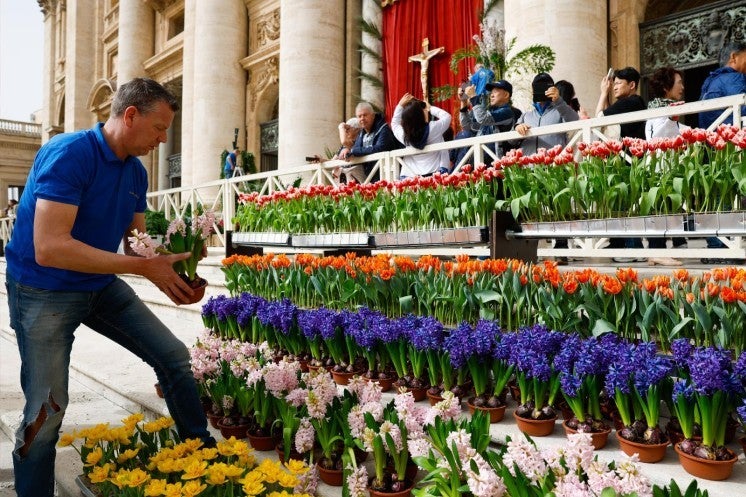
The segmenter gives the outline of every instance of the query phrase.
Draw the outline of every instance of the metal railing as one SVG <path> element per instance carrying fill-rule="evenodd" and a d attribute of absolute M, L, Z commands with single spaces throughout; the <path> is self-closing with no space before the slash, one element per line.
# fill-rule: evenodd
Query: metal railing
<path fill-rule="evenodd" d="M 332 171 L 339 166 L 366 163 L 373 163 L 367 182 L 378 172 L 381 179 L 392 181 L 398 179 L 403 158 L 423 152 L 469 148 L 464 157 L 455 167 L 455 171 L 467 164 L 491 163 L 496 157 L 493 144 L 525 138 L 514 131 L 506 132 L 450 141 L 425 147 L 422 151 L 403 149 L 356 158 L 349 162 L 337 160 L 313 164 L 306 164 L 214 181 L 198 185 L 150 192 L 147 196 L 149 209 L 164 211 L 168 219 L 179 216 L 199 205 L 212 209 L 228 230 L 235 213 L 238 195 L 250 185 L 252 190 L 264 195 L 286 190 L 300 178 L 303 186 L 339 184 Z M 722 110 L 721 114 L 709 129 L 714 129 L 731 115 L 738 126 L 742 126 L 742 106 L 746 105 L 746 94 L 688 103 L 677 106 L 646 110 L 611 116 L 594 118 L 559 124 L 532 128 L 527 136 L 536 136 L 567 132 L 571 146 L 579 142 L 610 141 L 603 131 L 608 126 L 647 120 L 651 118 L 689 115 L 705 111 Z M 218 232 L 219 246 L 225 247 L 225 234 Z M 0 237 L 6 243 L 10 235 L 2 230 Z M 572 256 L 582 256 L 581 252 L 573 252 Z M 553 254 L 545 250 L 541 255 Z"/>

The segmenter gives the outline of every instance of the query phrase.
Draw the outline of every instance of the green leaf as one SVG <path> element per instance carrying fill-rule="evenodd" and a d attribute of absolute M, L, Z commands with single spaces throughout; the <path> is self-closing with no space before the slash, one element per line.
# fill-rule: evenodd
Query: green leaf
<path fill-rule="evenodd" d="M 592 335 L 595 337 L 599 337 L 605 333 L 612 332 L 616 332 L 616 329 L 613 324 L 603 319 L 598 319 L 595 323 L 592 330 Z"/>

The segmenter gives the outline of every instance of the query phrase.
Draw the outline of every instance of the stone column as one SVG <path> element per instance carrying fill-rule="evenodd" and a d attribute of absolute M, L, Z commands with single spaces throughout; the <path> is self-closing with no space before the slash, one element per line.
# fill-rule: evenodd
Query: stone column
<path fill-rule="evenodd" d="M 384 94 L 383 87 L 377 87 L 364 78 L 361 82 L 361 88 L 360 93 L 362 100 L 367 101 L 380 108 L 384 108 Z M 382 11 L 379 0 L 363 0 L 362 11 L 362 16 L 365 21 L 378 26 L 380 32 L 382 29 Z M 361 59 L 361 71 L 377 78 L 383 81 L 383 74 L 381 62 L 363 53 Z M 381 40 L 364 32 L 362 34 L 362 44 L 372 50 L 376 53 L 381 54 L 382 50 L 382 45 Z"/>
<path fill-rule="evenodd" d="M 98 42 L 95 30 L 90 28 L 96 24 L 96 8 L 94 0 L 79 0 L 75 2 L 67 2 L 65 44 L 65 114 L 64 131 L 68 132 L 91 127 L 96 119 L 86 105 L 90 91 L 95 81 L 94 66 L 95 48 Z"/>
<path fill-rule="evenodd" d="M 505 2 L 505 14 L 506 40 L 517 36 L 517 42 L 512 53 L 532 44 L 543 44 L 552 48 L 556 55 L 555 67 L 550 73 L 555 80 L 565 79 L 573 84 L 581 105 L 592 114 L 598 99 L 600 81 L 607 71 L 609 64 L 607 58 L 607 0 L 568 0 L 561 2 L 550 0 L 525 0 L 520 2 Z M 514 101 L 517 107 L 526 110 L 530 104 L 531 76 L 514 83 Z"/>
<path fill-rule="evenodd" d="M 645 8 L 648 2 L 637 0 L 612 0 L 609 4 L 609 27 L 611 35 L 610 65 L 616 69 L 631 66 L 640 70 L 640 37 L 639 24 L 645 20 Z"/>
<path fill-rule="evenodd" d="M 280 55 L 279 148 L 278 153 L 279 169 L 302 165 L 306 156 L 323 152 L 325 146 L 335 151 L 339 144 L 337 125 L 344 117 L 345 19 L 345 2 L 341 0 L 308 0 L 301 2 L 293 0 L 280 0 L 281 18 L 280 43 Z"/>
<path fill-rule="evenodd" d="M 168 158 L 173 152 L 173 127 L 170 127 L 167 131 L 167 142 L 159 144 L 157 171 L 157 182 L 153 190 L 161 190 L 170 188 L 169 177 L 168 178 L 169 168 Z"/>
<path fill-rule="evenodd" d="M 196 4 L 197 0 L 185 0 L 185 22 L 183 36 L 183 57 L 181 113 L 182 119 L 181 142 L 181 179 L 182 185 L 193 185 L 192 165 L 194 161 L 193 147 L 194 143 L 194 110 L 193 106 L 195 61 L 195 44 Z"/>
<path fill-rule="evenodd" d="M 55 21 L 53 11 L 47 6 L 43 7 L 44 23 L 44 37 L 42 83 L 43 98 L 42 99 L 41 124 L 41 140 L 43 144 L 50 139 L 53 124 L 51 120 L 54 113 L 53 107 L 54 103 L 54 90 L 52 82 L 54 78 L 55 58 Z"/>
<path fill-rule="evenodd" d="M 190 120 L 192 124 L 192 157 L 188 163 L 182 162 L 182 182 L 184 186 L 201 184 L 220 178 L 220 155 L 223 150 L 231 147 L 235 128 L 243 129 L 243 117 L 245 113 L 245 97 L 246 72 L 239 63 L 247 54 L 248 18 L 243 0 L 213 0 L 209 2 L 195 1 L 193 59 L 192 74 L 194 83 L 192 89 L 188 94 L 185 86 L 184 97 L 185 106 L 192 104 L 192 117 L 184 115 L 184 121 Z"/>
<path fill-rule="evenodd" d="M 147 3 L 141 0 L 119 0 L 119 24 L 117 70 L 117 83 L 122 84 L 136 77 L 142 77 L 146 76 L 143 66 L 143 62 L 153 55 L 154 31 L 154 11 Z"/>

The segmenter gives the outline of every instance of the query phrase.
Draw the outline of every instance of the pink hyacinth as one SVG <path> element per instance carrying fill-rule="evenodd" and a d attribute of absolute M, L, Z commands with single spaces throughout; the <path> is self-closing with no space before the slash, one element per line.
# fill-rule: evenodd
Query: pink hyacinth
<path fill-rule="evenodd" d="M 308 418 L 303 418 L 300 423 L 298 430 L 295 436 L 295 448 L 298 453 L 302 454 L 312 450 L 313 448 L 315 437 L 315 431 Z"/>
<path fill-rule="evenodd" d="M 349 491 L 349 497 L 366 497 L 368 494 L 367 486 L 368 480 L 368 473 L 366 467 L 363 465 L 358 466 L 357 468 L 353 468 L 351 464 L 346 467 L 351 472 L 347 478 L 347 484 Z"/>
<path fill-rule="evenodd" d="M 574 473 L 571 473 L 558 477 L 555 485 L 554 494 L 557 497 L 594 497 L 594 494 L 588 489 L 587 485 L 580 481 L 578 475 Z"/>
<path fill-rule="evenodd" d="M 154 257 L 158 255 L 156 250 L 159 245 L 146 233 L 143 233 L 133 230 L 132 235 L 134 236 L 128 237 L 128 240 L 130 247 L 134 253 L 143 257 L 148 258 Z"/>
<path fill-rule="evenodd" d="M 318 484 L 318 468 L 313 464 L 306 472 L 295 475 L 297 483 L 293 489 L 293 494 L 295 495 L 299 494 L 316 495 L 316 492 Z"/>
<path fill-rule="evenodd" d="M 201 238 L 205 239 L 212 233 L 215 220 L 215 213 L 211 210 L 206 210 L 203 214 L 194 218 L 192 222 L 192 234 Z"/>
<path fill-rule="evenodd" d="M 308 390 L 301 388 L 296 388 L 286 395 L 285 400 L 287 402 L 292 406 L 298 408 L 305 404 L 306 400 L 308 396 Z"/>
<path fill-rule="evenodd" d="M 485 459 L 481 455 L 477 454 L 468 462 L 462 463 L 462 467 L 467 477 L 467 483 L 472 494 L 476 497 L 501 497 L 505 494 L 506 490 L 504 482 Z M 477 471 L 472 470 L 472 461 L 476 465 Z"/>
<path fill-rule="evenodd" d="M 380 427 L 380 434 L 383 440 L 386 440 L 386 434 L 390 435 L 394 442 L 395 451 L 399 452 L 403 450 L 402 436 L 401 431 L 398 425 L 394 424 L 389 421 L 384 421 Z M 391 452 L 392 449 L 386 443 L 385 445 L 387 452 Z"/>
<path fill-rule="evenodd" d="M 435 419 L 439 417 L 444 420 L 456 419 L 460 415 L 462 410 L 460 401 L 451 391 L 445 391 L 443 394 L 443 400 L 440 401 L 426 411 L 423 421 L 423 425 L 434 425 Z"/>
<path fill-rule="evenodd" d="M 446 438 L 447 445 L 452 446 L 455 442 L 458 454 L 461 461 L 467 461 L 473 458 L 477 451 L 471 446 L 470 435 L 464 429 L 460 429 L 448 434 Z"/>
<path fill-rule="evenodd" d="M 427 438 L 421 437 L 422 438 L 411 439 L 413 438 L 408 439 L 408 449 L 411 457 L 425 457 L 429 456 L 430 450 L 433 448 L 431 443 L 429 442 Z"/>
<path fill-rule="evenodd" d="M 268 364 L 264 369 L 264 381 L 270 393 L 277 398 L 281 398 L 287 393 L 298 387 L 298 373 L 300 369 L 299 363 L 295 361 L 279 361 L 281 362 Z"/>
<path fill-rule="evenodd" d="M 546 462 L 539 451 L 531 444 L 524 439 L 519 440 L 511 440 L 508 444 L 506 453 L 503 458 L 504 463 L 514 477 L 515 475 L 515 466 L 530 479 L 534 483 L 538 481 L 544 477 L 549 469 Z"/>

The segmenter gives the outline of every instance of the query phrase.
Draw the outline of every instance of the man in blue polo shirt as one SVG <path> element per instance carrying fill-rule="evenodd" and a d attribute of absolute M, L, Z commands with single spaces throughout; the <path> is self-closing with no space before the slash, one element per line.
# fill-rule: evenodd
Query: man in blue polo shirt
<path fill-rule="evenodd" d="M 201 438 L 208 446 L 215 443 L 208 431 L 191 368 L 188 350 L 116 274 L 139 274 L 149 279 L 175 303 L 185 303 L 192 290 L 174 271 L 171 265 L 188 257 L 188 253 L 146 258 L 133 255 L 125 239 L 134 228 L 144 233 L 147 184 L 147 173 L 137 157 L 146 155 L 167 139 L 166 133 L 179 106 L 175 97 L 155 81 L 139 78 L 122 85 L 114 97 L 109 120 L 88 130 L 55 136 L 37 154 L 18 207 L 14 234 L 6 250 L 8 299 L 11 325 L 15 331 L 22 362 L 21 383 L 26 402 L 13 453 L 16 492 L 19 497 L 52 497 L 54 488 L 55 445 L 68 401 L 68 368 L 75 329 L 83 324 L 128 349 L 154 368 L 181 438 Z M 126 254 L 116 253 L 123 240 Z"/>

